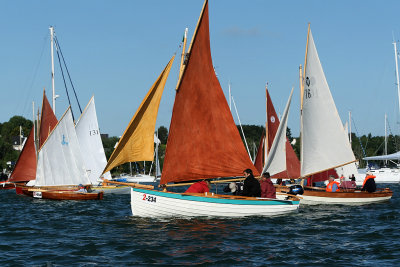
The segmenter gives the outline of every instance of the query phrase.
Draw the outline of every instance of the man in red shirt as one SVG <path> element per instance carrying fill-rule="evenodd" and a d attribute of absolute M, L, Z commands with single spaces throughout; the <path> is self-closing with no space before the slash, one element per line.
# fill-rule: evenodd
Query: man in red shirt
<path fill-rule="evenodd" d="M 186 193 L 202 193 L 209 192 L 210 190 L 210 182 L 207 180 L 204 180 L 197 182 L 191 185 L 185 192 Z"/>
<path fill-rule="evenodd" d="M 267 172 L 262 175 L 260 184 L 261 188 L 261 197 L 264 198 L 276 198 L 276 190 L 270 178 L 270 176 L 269 172 Z"/>

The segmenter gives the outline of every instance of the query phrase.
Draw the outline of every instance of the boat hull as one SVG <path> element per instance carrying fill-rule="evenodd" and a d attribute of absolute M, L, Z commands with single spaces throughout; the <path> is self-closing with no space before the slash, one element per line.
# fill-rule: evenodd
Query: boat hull
<path fill-rule="evenodd" d="M 106 194 L 129 194 L 130 192 L 130 188 L 132 187 L 126 186 L 92 186 L 92 189 L 99 192 L 99 191 L 103 191 L 105 195 Z"/>
<path fill-rule="evenodd" d="M 201 216 L 224 217 L 266 216 L 271 216 L 289 213 L 297 210 L 299 206 L 299 201 L 283 200 L 267 199 L 231 196 L 227 195 L 213 195 L 212 193 L 204 194 L 192 194 L 165 192 L 135 188 L 131 188 L 131 207 L 133 216 L 148 217 L 194 217 Z"/>
<path fill-rule="evenodd" d="M 25 195 L 35 198 L 43 199 L 60 200 L 99 200 L 103 199 L 103 192 L 93 193 L 79 193 L 75 191 L 51 190 L 44 190 L 28 188 L 22 188 L 22 193 Z"/>
<path fill-rule="evenodd" d="M 1 182 L 0 185 L 0 190 L 4 190 L 15 189 L 16 187 L 17 186 L 13 183 L 5 182 Z"/>
<path fill-rule="evenodd" d="M 393 192 L 387 189 L 380 190 L 375 192 L 371 193 L 364 191 L 350 191 L 330 192 L 314 190 L 305 189 L 302 195 L 301 204 L 365 204 L 386 201 L 392 198 Z"/>

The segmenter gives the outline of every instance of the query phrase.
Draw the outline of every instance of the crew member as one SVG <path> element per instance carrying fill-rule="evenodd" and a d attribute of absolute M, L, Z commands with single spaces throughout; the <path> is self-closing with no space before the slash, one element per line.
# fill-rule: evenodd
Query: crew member
<path fill-rule="evenodd" d="M 261 189 L 259 181 L 254 177 L 251 169 L 245 169 L 243 173 L 246 178 L 244 181 L 243 191 L 242 192 L 242 196 L 255 197 L 260 197 L 261 195 Z"/>
<path fill-rule="evenodd" d="M 366 191 L 370 193 L 375 192 L 376 190 L 376 184 L 374 178 L 376 178 L 376 176 L 372 175 L 372 173 L 371 172 L 367 172 L 366 175 L 361 191 Z"/>
<path fill-rule="evenodd" d="M 191 185 L 185 192 L 186 193 L 202 193 L 209 192 L 210 190 L 210 182 L 207 180 L 204 180 L 197 182 Z"/>
<path fill-rule="evenodd" d="M 338 192 L 340 186 L 338 182 L 334 181 L 334 176 L 330 175 L 332 176 L 329 176 L 329 182 L 326 188 L 326 191 L 329 192 Z"/>

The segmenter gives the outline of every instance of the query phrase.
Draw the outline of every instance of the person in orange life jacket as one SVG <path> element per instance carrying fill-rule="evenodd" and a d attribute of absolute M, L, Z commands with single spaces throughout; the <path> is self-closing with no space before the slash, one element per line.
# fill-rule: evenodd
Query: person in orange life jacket
<path fill-rule="evenodd" d="M 191 185 L 185 192 L 186 193 L 202 193 L 209 192 L 210 190 L 210 182 L 207 180 L 201 180 L 203 181 L 199 181 Z"/>
<path fill-rule="evenodd" d="M 334 178 L 333 176 L 329 176 L 329 182 L 326 188 L 326 191 L 329 192 L 338 192 L 339 190 L 339 183 L 335 181 L 334 182 Z"/>
<path fill-rule="evenodd" d="M 251 169 L 247 169 L 243 171 L 243 173 L 246 178 L 244 181 L 244 183 L 243 190 L 241 195 L 243 196 L 254 197 L 260 197 L 261 195 L 261 189 L 259 181 L 253 176 L 252 171 Z"/>
<path fill-rule="evenodd" d="M 270 176 L 269 172 L 266 172 L 262 175 L 260 184 L 261 190 L 261 197 L 266 198 L 276 198 L 276 190 L 270 178 Z"/>
<path fill-rule="evenodd" d="M 361 191 L 366 191 L 370 193 L 375 192 L 376 190 L 376 184 L 374 178 L 377 176 L 372 175 L 372 173 L 371 172 L 367 172 L 366 175 Z"/>

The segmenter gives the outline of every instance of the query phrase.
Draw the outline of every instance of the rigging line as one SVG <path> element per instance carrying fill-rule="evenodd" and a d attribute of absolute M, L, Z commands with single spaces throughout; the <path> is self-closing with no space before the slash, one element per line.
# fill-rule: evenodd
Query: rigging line
<path fill-rule="evenodd" d="M 66 91 L 67 96 L 69 104 L 71 107 L 71 112 L 73 120 L 74 121 L 75 121 L 73 112 L 71 103 L 68 91 L 67 85 L 66 83 L 64 74 L 60 58 L 59 51 L 56 45 L 56 49 L 58 60 L 60 67 L 61 72 L 64 84 Z"/>
<path fill-rule="evenodd" d="M 69 80 L 71 84 L 76 100 L 77 101 L 80 112 L 82 115 L 82 110 L 74 87 L 69 71 L 67 65 L 63 56 L 63 54 L 57 38 L 55 35 L 55 42 L 57 47 L 60 52 L 63 62 L 69 78 Z"/>
<path fill-rule="evenodd" d="M 361 136 L 360 135 L 356 126 L 355 122 L 353 118 L 351 118 L 351 120 L 354 126 L 354 128 L 357 134 L 356 136 L 358 139 L 362 150 L 363 156 L 363 157 L 367 157 L 366 156 L 365 150 L 361 141 L 361 138 L 357 136 Z"/>

